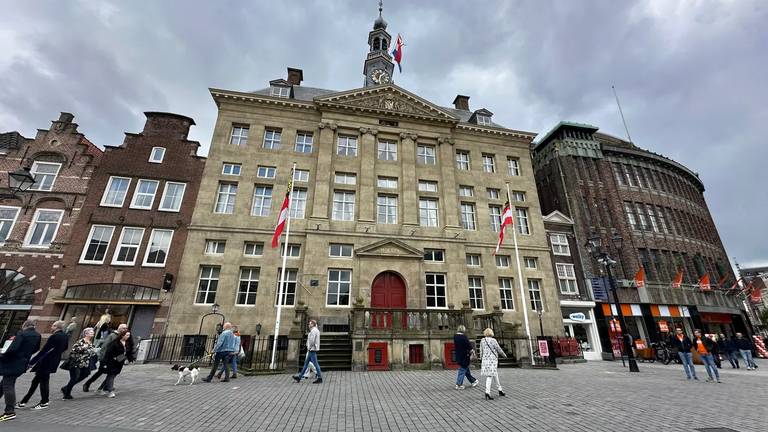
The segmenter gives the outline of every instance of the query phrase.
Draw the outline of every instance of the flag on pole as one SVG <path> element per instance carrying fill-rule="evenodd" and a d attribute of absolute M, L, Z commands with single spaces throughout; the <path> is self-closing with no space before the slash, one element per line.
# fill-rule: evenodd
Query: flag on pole
<path fill-rule="evenodd" d="M 272 249 L 278 246 L 280 237 L 283 232 L 288 217 L 290 197 L 291 189 L 292 191 L 293 171 L 289 180 L 286 194 L 282 205 L 279 214 L 278 222 L 273 235 L 272 242 Z"/>
<path fill-rule="evenodd" d="M 494 255 L 497 254 L 502 243 L 504 238 L 505 229 L 507 225 L 512 226 L 514 225 L 513 219 L 513 212 L 508 201 L 505 205 L 501 218 L 501 221 L 499 233 L 499 239 L 495 250 Z"/>
<path fill-rule="evenodd" d="M 712 288 L 710 282 L 710 278 L 708 273 L 706 273 L 700 278 L 699 283 L 699 288 L 703 291 L 711 291 Z"/>
<path fill-rule="evenodd" d="M 398 33 L 394 49 L 393 48 L 392 54 L 397 65 L 401 74 L 402 72 L 401 62 L 403 53 L 403 48 L 405 45 L 400 34 Z"/>
<path fill-rule="evenodd" d="M 680 288 L 682 284 L 683 276 L 682 270 L 678 270 L 671 284 L 672 288 Z"/>
<path fill-rule="evenodd" d="M 640 268 L 636 274 L 635 277 L 636 288 L 643 288 L 645 285 L 645 271 L 643 266 L 641 264 Z"/>
<path fill-rule="evenodd" d="M 741 278 L 737 278 L 733 285 L 726 291 L 726 294 L 731 294 L 738 290 L 739 284 L 739 280 L 740 282 Z"/>
<path fill-rule="evenodd" d="M 760 303 L 762 299 L 762 292 L 761 294 L 762 287 L 762 283 L 757 283 L 759 284 L 754 284 L 754 285 L 750 293 L 750 301 L 753 303 Z"/>

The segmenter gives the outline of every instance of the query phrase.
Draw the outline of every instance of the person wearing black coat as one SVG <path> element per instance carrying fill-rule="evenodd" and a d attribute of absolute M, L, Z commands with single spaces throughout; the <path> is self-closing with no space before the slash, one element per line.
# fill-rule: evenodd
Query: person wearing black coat
<path fill-rule="evenodd" d="M 695 379 L 693 380 L 698 380 L 693 363 L 691 351 L 693 347 L 693 343 L 688 336 L 684 334 L 683 329 L 678 327 L 675 335 L 670 337 L 671 344 L 677 348 L 679 357 L 681 361 L 688 380 Z"/>
<path fill-rule="evenodd" d="M 722 332 L 718 338 L 718 345 L 721 353 L 725 353 L 733 369 L 734 368 L 739 368 L 738 352 L 732 339 L 728 339 Z"/>
<path fill-rule="evenodd" d="M 16 408 L 24 408 L 29 400 L 33 396 L 39 384 L 40 389 L 41 399 L 40 403 L 33 407 L 37 410 L 47 408 L 49 403 L 49 385 L 50 375 L 56 372 L 59 366 L 63 352 L 67 349 L 69 337 L 64 331 L 65 321 L 55 321 L 51 327 L 52 333 L 41 350 L 30 360 L 30 364 L 34 365 L 31 370 L 35 375 L 27 393 L 17 405 Z"/>
<path fill-rule="evenodd" d="M 475 387 L 478 383 L 477 379 L 473 377 L 470 371 L 471 354 L 475 350 L 468 338 L 465 334 L 466 330 L 465 326 L 461 325 L 457 328 L 457 332 L 454 336 L 454 346 L 456 361 L 458 363 L 459 367 L 457 374 L 455 389 L 464 389 L 463 383 L 465 376 L 472 386 Z"/>
<path fill-rule="evenodd" d="M 753 360 L 752 353 L 752 343 L 749 339 L 744 337 L 742 333 L 738 332 L 733 340 L 735 346 L 741 354 L 747 367 L 747 370 L 753 370 L 757 368 L 757 366 Z"/>
<path fill-rule="evenodd" d="M 104 384 L 104 391 L 107 397 L 111 398 L 115 398 L 114 387 L 114 381 L 116 376 L 120 374 L 126 361 L 132 362 L 136 359 L 133 355 L 133 345 L 130 331 L 125 333 L 119 338 L 110 343 L 106 348 L 104 357 L 106 377 Z"/>
<path fill-rule="evenodd" d="M 22 328 L 17 334 L 5 353 L 0 355 L 0 375 L 2 375 L 2 380 L 0 383 L 0 397 L 5 397 L 5 409 L 3 414 L 0 418 L 0 422 L 11 420 L 16 418 L 15 409 L 16 400 L 15 387 L 15 383 L 18 377 L 26 371 L 31 356 L 39 349 L 41 341 L 41 335 L 35 330 L 36 322 L 33 320 L 28 320 L 23 323 Z"/>

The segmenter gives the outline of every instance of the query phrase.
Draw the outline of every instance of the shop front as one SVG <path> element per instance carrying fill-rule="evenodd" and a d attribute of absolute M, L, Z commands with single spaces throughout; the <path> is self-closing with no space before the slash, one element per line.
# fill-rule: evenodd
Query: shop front
<path fill-rule="evenodd" d="M 600 360 L 602 351 L 600 338 L 597 329 L 594 311 L 595 302 L 589 301 L 580 301 L 562 300 L 560 301 L 564 327 L 565 336 L 577 339 L 585 360 Z"/>
<path fill-rule="evenodd" d="M 9 337 L 15 335 L 29 315 L 31 309 L 35 299 L 33 282 L 23 274 L 15 270 L 7 269 L 0 269 L 0 345 Z"/>

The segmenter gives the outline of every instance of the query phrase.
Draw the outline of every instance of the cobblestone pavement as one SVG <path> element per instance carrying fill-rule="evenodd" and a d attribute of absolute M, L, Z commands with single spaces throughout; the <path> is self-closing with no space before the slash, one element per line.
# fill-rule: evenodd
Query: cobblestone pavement
<path fill-rule="evenodd" d="M 725 365 L 721 372 L 723 384 L 686 381 L 680 365 L 640 364 L 641 374 L 630 374 L 617 362 L 597 362 L 561 366 L 559 371 L 501 369 L 501 381 L 508 396 L 489 401 L 483 399 L 483 385 L 458 391 L 453 389 L 455 371 L 349 372 L 327 372 L 322 385 L 295 384 L 287 374 L 255 377 L 241 377 L 228 383 L 200 383 L 193 386 L 173 386 L 177 377 L 168 365 L 151 364 L 126 367 L 116 382 L 118 396 L 114 400 L 77 390 L 72 401 L 61 401 L 59 390 L 66 377 L 62 370 L 52 378 L 52 404 L 47 410 L 18 409 L 18 419 L 0 424 L 0 431 L 66 432 L 107 430 L 113 432 L 142 431 L 182 432 L 223 431 L 400 431 L 406 430 L 477 431 L 692 431 L 702 428 L 727 428 L 741 432 L 768 431 L 765 403 L 768 396 L 768 360 L 759 360 L 759 371 L 735 370 Z M 17 385 L 18 398 L 26 391 L 31 375 L 25 374 Z M 702 367 L 696 366 L 700 378 L 706 376 Z M 28 407 L 40 400 L 35 395 Z"/>

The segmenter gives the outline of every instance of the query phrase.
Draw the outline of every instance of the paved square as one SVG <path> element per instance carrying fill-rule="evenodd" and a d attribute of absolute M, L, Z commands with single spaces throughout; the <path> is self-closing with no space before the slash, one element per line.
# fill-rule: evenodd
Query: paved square
<path fill-rule="evenodd" d="M 62 401 L 58 390 L 65 382 L 66 374 L 61 371 L 52 378 L 52 404 L 47 410 L 20 409 L 16 420 L 0 424 L 0 431 L 68 432 L 73 431 L 160 431 L 164 432 L 241 431 L 398 431 L 408 430 L 473 431 L 691 431 L 707 428 L 727 428 L 741 432 L 767 431 L 765 402 L 768 392 L 768 361 L 758 359 L 759 371 L 734 370 L 727 366 L 721 369 L 722 384 L 686 381 L 680 365 L 640 364 L 641 373 L 630 375 L 619 363 L 601 362 L 561 366 L 557 371 L 501 369 L 501 381 L 507 396 L 490 401 L 483 400 L 483 384 L 473 389 L 453 390 L 455 371 L 355 372 L 327 372 L 322 385 L 294 384 L 289 375 L 238 378 L 228 383 L 200 383 L 193 386 L 173 386 L 178 376 L 167 365 L 153 364 L 126 367 L 116 383 L 118 397 L 110 399 L 76 389 L 74 401 Z M 31 376 L 27 374 L 18 381 L 17 392 L 19 399 L 27 389 Z M 697 366 L 699 377 L 706 377 L 703 367 Z M 40 396 L 34 396 L 29 406 L 38 402 Z"/>

